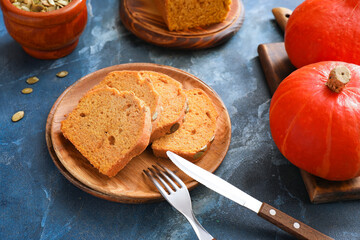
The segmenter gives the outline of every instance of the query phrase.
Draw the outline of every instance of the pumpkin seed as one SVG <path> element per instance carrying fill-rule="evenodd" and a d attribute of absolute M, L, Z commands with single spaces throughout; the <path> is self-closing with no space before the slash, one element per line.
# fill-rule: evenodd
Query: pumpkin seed
<path fill-rule="evenodd" d="M 33 89 L 31 88 L 24 88 L 24 90 L 23 88 L 21 92 L 24 94 L 29 94 L 33 92 Z"/>
<path fill-rule="evenodd" d="M 32 13 L 33 12 L 40 12 L 44 10 L 46 8 L 44 6 L 37 4 L 33 4 L 30 9 Z"/>
<path fill-rule="evenodd" d="M 56 3 L 63 6 L 65 6 L 71 1 L 64 0 L 60 0 Z"/>
<path fill-rule="evenodd" d="M 15 2 L 14 0 L 10 0 L 11 3 L 16 7 L 20 9 L 21 9 L 21 5 L 20 2 Z"/>
<path fill-rule="evenodd" d="M 203 156 L 204 152 L 200 151 L 201 152 L 197 152 L 193 157 L 194 161 L 195 160 Z"/>
<path fill-rule="evenodd" d="M 23 3 L 27 5 L 25 6 L 28 8 L 31 8 L 30 7 L 32 3 L 32 0 L 23 0 Z M 29 10 L 30 10 L 31 9 L 29 9 Z"/>
<path fill-rule="evenodd" d="M 155 121 L 157 119 L 158 115 L 158 114 L 159 113 L 155 112 L 152 117 L 152 121 Z"/>
<path fill-rule="evenodd" d="M 201 148 L 200 149 L 201 152 L 206 152 L 208 148 L 206 144 L 205 146 L 204 146 Z"/>
<path fill-rule="evenodd" d="M 15 122 L 19 121 L 20 120 L 24 117 L 24 111 L 19 111 L 15 113 L 12 117 L 12 121 Z"/>
<path fill-rule="evenodd" d="M 55 75 L 58 77 L 62 78 L 67 76 L 68 74 L 68 72 L 66 71 L 62 71 L 60 72 L 59 72 Z"/>
<path fill-rule="evenodd" d="M 179 123 L 176 123 L 171 127 L 170 132 L 173 133 L 179 129 L 180 125 Z"/>
<path fill-rule="evenodd" d="M 47 0 L 41 0 L 41 2 L 43 6 L 48 6 L 46 7 L 51 6 Z"/>
<path fill-rule="evenodd" d="M 23 5 L 23 7 L 22 5 L 20 9 L 30 12 L 30 9 L 25 5 Z"/>
<path fill-rule="evenodd" d="M 189 106 L 187 102 L 186 101 L 186 106 L 185 113 L 186 115 L 189 111 Z"/>
<path fill-rule="evenodd" d="M 48 12 L 53 11 L 59 9 L 68 5 L 72 0 L 10 0 L 10 1 L 13 5 L 19 9 L 21 9 L 26 11 L 37 12 Z"/>
<path fill-rule="evenodd" d="M 35 76 L 31 77 L 26 80 L 27 83 L 31 85 L 37 83 L 39 80 L 39 78 Z"/>

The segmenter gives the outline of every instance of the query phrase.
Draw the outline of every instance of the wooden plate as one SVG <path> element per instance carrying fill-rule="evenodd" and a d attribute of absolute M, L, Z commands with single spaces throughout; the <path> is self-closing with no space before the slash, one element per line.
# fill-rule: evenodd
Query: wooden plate
<path fill-rule="evenodd" d="M 240 28 L 244 20 L 244 7 L 241 0 L 233 0 L 231 4 L 231 9 L 224 22 L 207 26 L 202 28 L 195 28 L 185 31 L 169 31 L 164 21 L 153 0 L 123 0 L 120 9 L 120 16 L 123 23 L 126 28 L 138 37 L 152 44 L 164 47 L 188 49 L 202 49 L 216 46 L 230 39 Z"/>
<path fill-rule="evenodd" d="M 155 201 L 163 198 L 141 171 L 146 169 L 157 162 L 161 163 L 177 173 L 179 177 L 183 180 L 189 189 L 194 188 L 198 183 L 190 178 L 180 171 L 169 160 L 154 157 L 150 148 L 139 156 L 133 159 L 117 176 L 110 178 L 101 174 L 94 168 L 90 164 L 75 148 L 69 141 L 64 138 L 60 130 L 60 122 L 65 119 L 64 115 L 70 112 L 77 104 L 79 100 L 84 94 L 105 77 L 107 73 L 117 70 L 144 70 L 155 71 L 167 74 L 182 83 L 185 89 L 200 88 L 205 91 L 213 101 L 219 114 L 215 139 L 207 153 L 197 164 L 208 171 L 213 172 L 216 170 L 223 160 L 229 147 L 231 136 L 231 125 L 229 116 L 225 106 L 218 95 L 208 86 L 199 79 L 190 74 L 178 69 L 166 66 L 144 63 L 135 63 L 112 66 L 92 73 L 80 79 L 71 86 L 58 98 L 49 114 L 46 128 L 48 149 L 56 165 L 60 171 L 68 180 L 81 189 L 91 194 L 108 200 L 126 203 L 141 203 Z"/>

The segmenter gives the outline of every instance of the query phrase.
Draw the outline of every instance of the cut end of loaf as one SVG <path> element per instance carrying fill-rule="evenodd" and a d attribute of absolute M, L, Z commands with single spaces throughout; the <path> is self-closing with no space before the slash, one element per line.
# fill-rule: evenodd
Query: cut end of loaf
<path fill-rule="evenodd" d="M 191 28 L 198 27 L 206 26 L 211 24 L 223 22 L 226 18 L 227 15 L 230 10 L 231 0 L 189 0 L 185 1 L 165 0 L 157 0 L 157 4 L 162 13 L 165 21 L 170 31 L 186 30 Z"/>

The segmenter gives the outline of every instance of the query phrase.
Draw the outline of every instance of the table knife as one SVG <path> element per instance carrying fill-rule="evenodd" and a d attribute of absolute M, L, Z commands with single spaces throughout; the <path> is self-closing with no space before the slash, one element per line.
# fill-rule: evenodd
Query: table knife
<path fill-rule="evenodd" d="M 260 201 L 237 188 L 224 180 L 209 172 L 183 158 L 170 151 L 167 151 L 167 155 L 174 164 L 189 176 L 212 190 L 237 203 L 255 212 L 259 216 L 270 222 L 285 231 L 300 239 L 319 240 L 327 240 L 334 239 L 326 235 L 293 218 L 268 204 Z"/>

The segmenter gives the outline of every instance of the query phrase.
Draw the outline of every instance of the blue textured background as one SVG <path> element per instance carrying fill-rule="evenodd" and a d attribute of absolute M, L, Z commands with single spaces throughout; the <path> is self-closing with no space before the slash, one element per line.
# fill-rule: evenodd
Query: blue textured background
<path fill-rule="evenodd" d="M 27 55 L 7 33 L 1 13 L 0 22 L 0 184 L 0 239 L 197 239 L 188 222 L 166 202 L 138 205 L 129 205 L 110 202 L 96 198 L 76 188 L 61 175 L 50 158 L 45 141 L 45 124 L 50 108 L 61 93 L 79 78 L 99 69 L 117 64 L 132 62 L 150 62 L 173 66 L 194 74 L 215 89 L 227 106 L 232 122 L 232 141 L 228 154 L 216 174 L 262 201 L 266 201 L 292 216 L 337 239 L 360 239 L 359 201 L 354 201 L 315 205 L 311 204 L 298 170 L 284 159 L 272 141 L 269 129 L 269 111 L 270 97 L 257 55 L 257 44 L 282 41 L 282 34 L 273 20 L 271 8 L 281 6 L 293 9 L 302 1 L 286 0 L 263 0 L 255 1 L 245 0 L 246 19 L 242 28 L 229 42 L 217 48 L 198 51 L 178 51 L 165 49 L 150 45 L 138 39 L 127 31 L 119 20 L 119 0 L 88 1 L 88 24 L 75 51 L 67 57 L 54 61 L 37 60 Z M 191 192 L 194 210 L 199 220 L 210 233 L 218 239 L 294 239 L 286 233 L 258 217 L 254 213 L 203 187 L 199 186 Z M 24 80 L 33 75 L 39 76 L 40 82 L 32 86 L 35 91 L 29 95 L 20 94 L 21 89 L 28 87 Z M 18 110 L 25 110 L 25 118 L 13 124 L 10 117 Z M 54 75 L 63 69 L 71 73 L 61 80 Z"/>

